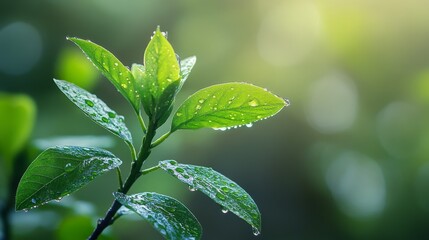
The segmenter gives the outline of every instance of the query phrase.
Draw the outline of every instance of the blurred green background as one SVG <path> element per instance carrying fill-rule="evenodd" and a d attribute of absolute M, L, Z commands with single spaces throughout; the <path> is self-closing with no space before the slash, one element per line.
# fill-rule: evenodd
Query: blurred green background
<path fill-rule="evenodd" d="M 37 115 L 29 145 L 42 148 L 58 142 L 66 143 L 104 145 L 124 160 L 126 170 L 129 157 L 126 146 L 117 139 L 106 138 L 107 133 L 89 120 L 57 90 L 51 78 L 64 79 L 78 84 L 95 93 L 124 117 L 136 140 L 142 137 L 131 109 L 110 83 L 96 72 L 76 46 L 66 40 L 65 36 L 75 36 L 91 40 L 109 49 L 126 65 L 141 63 L 144 49 L 157 25 L 168 32 L 169 41 L 182 58 L 196 54 L 198 62 L 179 96 L 178 103 L 200 88 L 223 82 L 244 81 L 264 87 L 290 100 L 291 105 L 275 117 L 255 124 L 252 128 L 240 128 L 224 132 L 209 130 L 177 132 L 153 152 L 148 166 L 165 159 L 175 159 L 180 162 L 210 166 L 234 180 L 247 190 L 259 206 L 262 216 L 263 234 L 254 238 L 250 226 L 230 213 L 223 214 L 220 207 L 200 193 L 193 193 L 165 173 L 158 172 L 141 179 L 131 192 L 155 191 L 174 196 L 185 203 L 200 221 L 204 229 L 203 239 L 421 239 L 428 236 L 429 210 L 429 66 L 429 2 L 418 0 L 399 1 L 377 0 L 219 0 L 215 1 L 177 0 L 116 1 L 112 0 L 68 1 L 54 0 L 28 1 L 0 1 L 0 93 L 27 93 L 37 104 Z M 89 234 L 97 218 L 103 215 L 114 197 L 110 194 L 117 186 L 115 173 L 109 173 L 59 203 L 48 204 L 27 213 L 21 212 L 12 216 L 14 239 L 83 239 Z M 132 217 L 120 220 L 104 235 L 108 239 L 162 239 L 147 223 Z M 0 200 L 7 194 L 7 167 L 2 158 L 0 164 Z M 90 139 L 40 140 L 61 136 L 98 135 L 96 142 Z M 2 114 L 0 123 L 7 121 L 8 115 Z"/>

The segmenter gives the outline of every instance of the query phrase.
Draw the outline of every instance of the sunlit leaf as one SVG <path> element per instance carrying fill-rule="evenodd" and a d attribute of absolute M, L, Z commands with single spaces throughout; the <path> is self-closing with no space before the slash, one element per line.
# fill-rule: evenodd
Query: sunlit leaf
<path fill-rule="evenodd" d="M 111 132 L 125 141 L 130 145 L 132 145 L 132 138 L 130 133 L 124 122 L 124 117 L 119 115 L 114 111 L 108 107 L 105 103 L 96 96 L 77 86 L 71 83 L 65 81 L 59 80 L 54 80 L 57 85 L 62 92 L 91 119 L 98 124 Z"/>
<path fill-rule="evenodd" d="M 202 229 L 200 224 L 193 214 L 181 203 L 176 199 L 156 193 L 150 193 L 148 192 L 131 195 L 127 195 L 117 192 L 113 194 L 119 202 L 125 206 L 138 214 L 147 221 L 165 238 L 171 240 L 182 240 L 200 239 L 202 234 Z"/>
<path fill-rule="evenodd" d="M 149 116 L 153 116 L 157 119 L 163 118 L 165 113 L 170 107 L 178 90 L 180 83 L 180 68 L 173 48 L 159 28 L 155 32 L 145 51 L 144 58 L 144 73 L 141 75 L 142 83 L 139 89 L 145 111 Z"/>
<path fill-rule="evenodd" d="M 30 165 L 22 177 L 17 189 L 16 202 L 16 210 L 35 208 L 51 200 L 57 200 L 81 188 L 100 175 L 119 166 L 122 162 L 111 153 L 103 149 L 75 147 L 55 147 L 46 150 L 39 155 Z"/>
<path fill-rule="evenodd" d="M 180 61 L 180 67 L 181 81 L 180 88 L 181 88 L 187 79 L 190 74 L 192 69 L 194 66 L 196 62 L 196 57 L 194 56 L 190 57 L 189 57 Z"/>
<path fill-rule="evenodd" d="M 119 61 L 114 55 L 104 48 L 98 45 L 87 40 L 76 38 L 67 38 L 81 48 L 82 51 L 86 54 L 89 59 L 97 68 L 119 91 L 132 105 L 137 113 L 139 112 L 140 108 L 140 98 L 136 91 L 135 83 L 134 78 L 130 70 Z"/>
<path fill-rule="evenodd" d="M 36 107 L 32 99 L 25 95 L 15 95 L 3 93 L 0 93 L 0 159 L 4 159 L 7 168 L 10 169 L 14 156 L 23 148 L 29 137 L 33 128 L 36 111 Z"/>
<path fill-rule="evenodd" d="M 173 160 L 160 161 L 161 168 L 166 171 L 179 180 L 187 184 L 191 190 L 196 190 L 201 191 L 217 203 L 221 205 L 224 210 L 230 211 L 250 224 L 254 230 L 254 233 L 259 233 L 261 230 L 261 218 L 260 213 L 256 204 L 247 192 L 234 182 L 226 177 L 210 168 L 192 165 L 180 164 Z"/>
<path fill-rule="evenodd" d="M 285 100 L 269 92 L 265 89 L 246 83 L 227 83 L 208 87 L 197 92 L 188 98 L 179 108 L 173 118 L 171 132 L 181 129 L 192 129 L 207 128 L 224 129 L 239 126 L 252 124 L 254 122 L 270 117 L 274 115 L 287 105 Z"/>

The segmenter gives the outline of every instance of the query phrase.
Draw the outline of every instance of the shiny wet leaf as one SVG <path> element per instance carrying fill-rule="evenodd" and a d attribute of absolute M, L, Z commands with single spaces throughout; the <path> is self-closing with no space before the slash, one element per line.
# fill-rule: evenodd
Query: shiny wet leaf
<path fill-rule="evenodd" d="M 173 118 L 171 132 L 181 129 L 188 129 L 211 128 L 224 130 L 229 128 L 247 125 L 249 126 L 254 122 L 265 119 L 274 115 L 287 105 L 285 100 L 271 93 L 265 89 L 246 83 L 227 83 L 208 87 L 197 92 L 188 98 L 179 108 L 176 112 Z"/>
<path fill-rule="evenodd" d="M 114 111 L 107 106 L 103 101 L 96 96 L 77 86 L 71 83 L 65 81 L 59 80 L 54 80 L 57 85 L 62 92 L 78 107 L 91 119 L 98 124 L 111 132 L 115 135 L 123 139 L 127 144 L 132 145 L 132 139 L 131 134 L 126 126 L 124 122 L 124 117 L 119 115 Z"/>
<path fill-rule="evenodd" d="M 126 207 L 130 209 L 138 214 L 152 225 L 165 239 L 174 240 L 187 240 L 200 239 L 202 234 L 202 229 L 200 224 L 193 214 L 181 203 L 176 199 L 156 193 L 148 192 L 131 195 L 127 195 L 117 192 L 113 194 L 117 200 Z"/>
<path fill-rule="evenodd" d="M 140 111 L 140 97 L 136 91 L 137 90 L 135 84 L 134 78 L 129 69 L 125 66 L 110 52 L 104 48 L 90 41 L 77 38 L 69 38 L 67 39 L 73 42 L 86 54 L 89 59 L 102 74 L 110 81 L 127 100 L 131 103 L 137 113 Z"/>
<path fill-rule="evenodd" d="M 179 180 L 187 184 L 191 191 L 200 191 L 222 206 L 223 211 L 228 210 L 244 220 L 260 233 L 261 230 L 261 218 L 260 213 L 256 204 L 247 192 L 244 190 L 237 184 L 225 176 L 210 168 L 192 165 L 180 164 L 173 160 L 160 161 L 160 167 Z"/>
<path fill-rule="evenodd" d="M 23 210 L 37 207 L 46 203 L 52 200 L 59 200 L 63 197 L 83 187 L 100 175 L 119 166 L 122 162 L 111 153 L 105 150 L 96 148 L 70 147 L 54 147 L 46 150 L 39 155 L 30 165 L 23 175 L 17 188 L 16 201 L 16 210 Z"/>

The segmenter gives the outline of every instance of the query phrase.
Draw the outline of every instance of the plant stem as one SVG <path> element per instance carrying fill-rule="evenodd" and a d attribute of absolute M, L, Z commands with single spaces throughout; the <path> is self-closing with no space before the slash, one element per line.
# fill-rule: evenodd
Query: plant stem
<path fill-rule="evenodd" d="M 146 127 L 143 119 L 141 113 L 138 114 L 138 119 L 142 129 L 145 134 L 147 132 L 147 128 Z"/>
<path fill-rule="evenodd" d="M 167 133 L 163 135 L 152 143 L 151 148 L 153 148 L 157 146 L 162 143 L 162 142 L 168 138 L 171 133 L 170 131 L 168 132 Z"/>
<path fill-rule="evenodd" d="M 151 143 L 156 133 L 156 123 L 151 121 L 148 127 L 147 132 L 143 140 L 142 146 L 138 157 L 136 161 L 133 161 L 130 173 L 124 184 L 122 189 L 119 192 L 126 194 L 141 174 L 140 171 L 144 161 L 147 159 L 150 154 L 151 150 Z M 97 239 L 102 232 L 113 222 L 112 220 L 116 213 L 122 205 L 116 200 L 114 200 L 111 206 L 107 212 L 104 218 L 99 220 L 96 227 L 91 235 L 87 240 L 93 240 Z"/>
<path fill-rule="evenodd" d="M 160 165 L 156 165 L 156 166 L 146 169 L 142 170 L 140 173 L 141 175 L 145 175 L 151 172 L 158 170 L 160 167 Z"/>

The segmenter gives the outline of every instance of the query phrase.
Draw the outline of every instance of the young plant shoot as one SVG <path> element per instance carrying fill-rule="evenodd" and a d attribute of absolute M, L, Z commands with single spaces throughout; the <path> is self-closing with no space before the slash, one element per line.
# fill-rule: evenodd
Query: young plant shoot
<path fill-rule="evenodd" d="M 159 127 L 164 124 L 172 113 L 175 99 L 188 77 L 196 61 L 195 56 L 180 60 L 163 32 L 157 27 L 145 51 L 143 64 L 133 64 L 130 69 L 122 64 L 112 53 L 95 43 L 77 38 L 67 38 L 80 48 L 99 71 L 106 77 L 131 105 L 139 122 L 144 135 L 139 151 L 134 148 L 132 136 L 125 123 L 124 117 L 119 115 L 96 96 L 73 84 L 62 80 L 53 80 L 60 90 L 93 121 L 123 140 L 130 150 L 131 160 L 120 160 L 113 154 L 103 149 L 97 148 L 70 146 L 53 147 L 45 150 L 30 165 L 22 177 L 18 186 L 16 198 L 16 210 L 27 210 L 38 207 L 52 200 L 58 200 L 80 189 L 107 171 L 116 170 L 119 181 L 119 189 L 113 193 L 114 200 L 104 217 L 100 219 L 89 239 L 96 239 L 109 226 L 124 214 L 135 213 L 151 225 L 166 239 L 201 239 L 202 227 L 194 215 L 187 207 L 174 198 L 153 192 L 129 193 L 130 188 L 137 180 L 144 181 L 144 176 L 154 171 L 165 171 L 173 177 L 189 186 L 193 190 L 197 190 L 206 195 L 222 207 L 224 212 L 229 211 L 250 224 L 256 236 L 261 232 L 261 216 L 257 206 L 248 193 L 230 179 L 210 168 L 179 163 L 174 160 L 164 160 L 152 167 L 143 170 L 143 166 L 153 150 L 173 133 L 179 130 L 209 128 L 224 130 L 241 126 L 250 126 L 255 122 L 273 116 L 289 103 L 264 89 L 247 83 L 235 82 L 211 86 L 198 91 L 186 99 L 173 114 L 170 130 L 155 141 L 154 137 Z M 120 167 L 123 162 L 131 163 L 131 169 L 127 178 L 122 180 Z"/>

